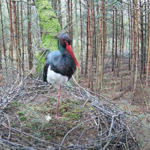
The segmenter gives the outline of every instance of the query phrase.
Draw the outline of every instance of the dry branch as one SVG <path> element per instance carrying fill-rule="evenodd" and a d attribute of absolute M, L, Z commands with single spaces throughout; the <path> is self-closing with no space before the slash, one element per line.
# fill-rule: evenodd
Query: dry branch
<path fill-rule="evenodd" d="M 4 145 L 16 148 L 25 148 L 23 149 L 31 148 L 36 149 L 40 148 L 63 149 L 111 149 L 112 147 L 117 150 L 134 149 L 139 149 L 139 145 L 135 137 L 135 134 L 139 128 L 143 127 L 141 123 L 140 124 L 138 119 L 129 119 L 133 117 L 126 112 L 119 110 L 119 108 L 109 100 L 101 95 L 98 95 L 93 92 L 90 92 L 77 84 L 74 86 L 64 86 L 64 90 L 70 94 L 76 99 L 83 103 L 81 107 L 86 108 L 88 103 L 89 105 L 96 110 L 92 111 L 94 112 L 85 111 L 87 118 L 82 118 L 82 121 L 78 122 L 77 124 L 73 125 L 71 129 L 67 130 L 66 131 L 66 127 L 68 122 L 55 124 L 55 130 L 59 130 L 61 128 L 65 128 L 65 135 L 61 138 L 60 142 L 51 142 L 51 140 L 45 140 L 44 137 L 38 137 L 20 130 L 22 129 L 21 125 L 21 121 L 18 119 L 20 123 L 18 123 L 18 127 L 12 127 L 12 120 L 10 114 L 5 111 L 11 102 L 20 101 L 26 94 L 26 97 L 31 97 L 26 101 L 32 100 L 34 103 L 34 99 L 39 95 L 47 94 L 50 89 L 47 88 L 50 86 L 44 83 L 39 80 L 33 78 L 27 77 L 22 85 L 24 87 L 18 86 L 14 86 L 8 90 L 11 94 L 7 97 L 3 98 L 5 99 L 5 103 L 3 104 L 4 101 L 1 101 L 0 124 L 0 130 L 2 134 L 0 142 L 0 145 Z M 11 141 L 13 134 L 18 134 L 18 138 L 20 136 L 30 140 L 23 144 L 19 139 L 18 142 Z M 75 141 L 68 145 L 67 142 L 72 135 Z M 46 131 L 51 130 L 50 128 L 46 129 L 42 128 L 41 132 L 42 131 Z M 41 144 L 36 145 L 34 141 L 39 141 L 37 142 Z M 79 132 L 78 136 L 74 136 L 74 134 Z"/>

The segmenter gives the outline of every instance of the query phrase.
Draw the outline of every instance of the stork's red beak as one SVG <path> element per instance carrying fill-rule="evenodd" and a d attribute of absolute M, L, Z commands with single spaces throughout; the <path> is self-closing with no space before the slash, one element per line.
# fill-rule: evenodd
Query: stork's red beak
<path fill-rule="evenodd" d="M 67 41 L 66 43 L 66 48 L 69 53 L 73 59 L 75 63 L 79 70 L 81 69 L 76 59 L 72 49 L 71 45 L 68 45 Z"/>

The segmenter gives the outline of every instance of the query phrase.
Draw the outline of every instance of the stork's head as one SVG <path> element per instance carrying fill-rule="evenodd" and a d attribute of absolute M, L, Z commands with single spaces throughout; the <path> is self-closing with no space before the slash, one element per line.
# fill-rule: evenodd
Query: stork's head
<path fill-rule="evenodd" d="M 66 49 L 67 45 L 65 44 L 68 43 L 68 45 L 71 45 L 71 40 L 68 34 L 64 33 L 61 33 L 59 36 L 59 41 L 61 46 Z"/>
<path fill-rule="evenodd" d="M 80 67 L 76 59 L 71 46 L 71 40 L 68 34 L 64 33 L 61 33 L 59 37 L 59 44 L 65 49 L 66 49 L 71 56 L 79 70 L 80 70 Z"/>

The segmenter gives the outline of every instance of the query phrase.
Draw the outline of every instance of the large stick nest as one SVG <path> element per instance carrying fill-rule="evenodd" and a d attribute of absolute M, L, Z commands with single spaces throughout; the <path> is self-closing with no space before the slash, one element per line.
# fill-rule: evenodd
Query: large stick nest
<path fill-rule="evenodd" d="M 0 149 L 21 149 L 25 150 L 44 149 L 78 149 L 76 150 L 85 149 L 92 149 L 97 150 L 102 149 L 123 150 L 130 149 L 134 150 L 136 149 L 140 149 L 139 139 L 136 138 L 138 133 L 141 135 L 141 139 L 144 138 L 140 132 L 141 129 L 145 128 L 141 123 L 139 119 L 124 111 L 119 109 L 115 104 L 101 95 L 97 95 L 83 88 L 77 84 L 73 86 L 69 85 L 64 85 L 62 93 L 64 92 L 70 99 L 68 108 L 66 108 L 67 103 L 64 103 L 67 113 L 72 111 L 77 114 L 70 115 L 68 120 L 55 120 L 53 117 L 53 110 L 49 111 L 53 119 L 46 123 L 44 116 L 48 113 L 40 110 L 45 106 L 40 101 L 39 106 L 36 100 L 41 99 L 38 97 L 43 97 L 45 96 L 48 100 L 49 94 L 53 90 L 56 96 L 57 90 L 53 88 L 49 88 L 50 86 L 46 84 L 39 80 L 32 78 L 27 78 L 21 81 L 19 85 L 15 82 L 7 87 L 1 89 L 0 110 Z M 34 122 L 34 126 L 32 123 L 34 114 L 39 115 L 38 117 L 40 121 Z M 47 104 L 49 108 L 55 108 L 56 100 L 54 97 L 54 102 Z M 77 112 L 73 111 L 75 106 L 74 102 L 79 102 L 77 107 L 79 108 Z M 26 117 L 23 121 L 24 109 L 26 107 L 27 107 L 25 117 Z M 27 116 L 28 111 L 32 108 L 31 113 Z M 45 104 L 48 102 L 43 100 L 43 103 Z M 21 107 L 22 103 L 25 106 Z M 51 136 L 50 139 L 46 137 Z M 72 115 L 76 116 L 71 118 Z"/>

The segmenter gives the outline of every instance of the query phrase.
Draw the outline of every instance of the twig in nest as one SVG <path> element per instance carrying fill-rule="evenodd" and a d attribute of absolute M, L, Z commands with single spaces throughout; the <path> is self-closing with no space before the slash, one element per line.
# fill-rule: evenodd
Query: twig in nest
<path fill-rule="evenodd" d="M 32 135 L 28 134 L 24 132 L 21 132 L 20 130 L 10 127 L 9 127 L 5 124 L 4 123 L 0 123 L 0 125 L 1 125 L 6 128 L 13 131 L 13 132 L 17 132 L 24 135 L 28 136 L 38 141 L 45 143 L 50 144 L 57 147 L 60 147 L 60 145 L 50 142 L 40 139 Z"/>
<path fill-rule="evenodd" d="M 76 126 L 72 128 L 72 129 L 68 131 L 66 135 L 64 137 L 60 145 L 62 146 L 66 138 L 69 134 L 70 133 L 81 125 L 96 118 L 97 117 L 94 117 L 92 118 L 82 122 Z"/>

